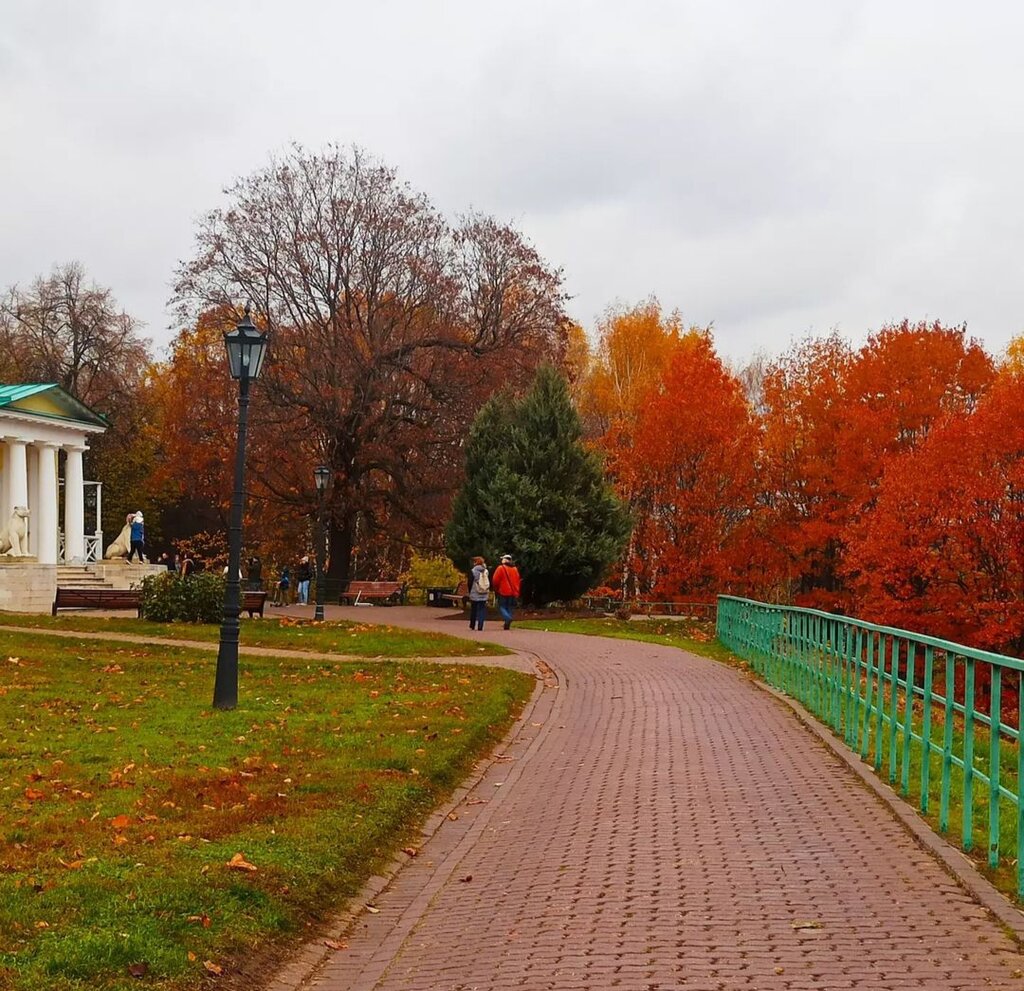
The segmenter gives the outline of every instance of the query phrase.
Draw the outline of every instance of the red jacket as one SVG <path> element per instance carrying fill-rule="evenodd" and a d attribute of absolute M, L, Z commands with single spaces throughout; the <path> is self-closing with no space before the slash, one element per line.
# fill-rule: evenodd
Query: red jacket
<path fill-rule="evenodd" d="M 496 594 L 507 596 L 520 596 L 520 578 L 517 567 L 501 564 L 494 571 L 491 578 L 491 586 Z"/>

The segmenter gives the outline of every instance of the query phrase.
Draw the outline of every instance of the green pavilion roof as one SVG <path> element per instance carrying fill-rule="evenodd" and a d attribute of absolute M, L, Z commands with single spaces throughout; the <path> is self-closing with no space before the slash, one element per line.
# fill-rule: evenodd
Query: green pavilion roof
<path fill-rule="evenodd" d="M 0 385 L 0 408 L 40 417 L 104 427 L 109 425 L 105 417 L 93 410 L 55 383 L 23 384 Z"/>

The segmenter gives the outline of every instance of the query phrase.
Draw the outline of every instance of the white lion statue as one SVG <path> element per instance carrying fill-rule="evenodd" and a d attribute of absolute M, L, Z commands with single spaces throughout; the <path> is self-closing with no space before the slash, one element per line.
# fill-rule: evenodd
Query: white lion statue
<path fill-rule="evenodd" d="M 27 538 L 27 522 L 30 512 L 26 506 L 15 506 L 8 522 L 0 534 L 0 553 L 16 557 L 28 556 Z"/>
<path fill-rule="evenodd" d="M 110 560 L 121 558 L 127 559 L 131 546 L 131 523 L 126 523 L 116 539 L 107 547 L 103 559 Z"/>

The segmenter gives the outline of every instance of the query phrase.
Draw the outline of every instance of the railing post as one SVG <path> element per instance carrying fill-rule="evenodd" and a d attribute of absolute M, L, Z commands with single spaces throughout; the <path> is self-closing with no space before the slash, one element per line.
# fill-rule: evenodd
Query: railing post
<path fill-rule="evenodd" d="M 999 807 L 1000 801 L 1000 739 L 1001 707 L 1001 669 L 995 665 L 989 665 L 991 673 L 989 722 L 990 726 L 989 772 L 989 817 L 988 862 L 990 867 L 997 867 L 999 860 L 1000 832 Z"/>
<path fill-rule="evenodd" d="M 975 661 L 973 657 L 965 656 L 964 742 L 963 773 L 963 795 L 962 846 L 965 852 L 973 848 L 973 798 L 974 764 L 975 708 L 974 690 L 975 686 Z"/>
<path fill-rule="evenodd" d="M 925 646 L 925 662 L 923 692 L 922 747 L 921 788 L 920 809 L 926 814 L 929 807 L 930 773 L 930 765 L 932 745 L 931 736 L 932 726 L 934 648 L 930 645 Z"/>

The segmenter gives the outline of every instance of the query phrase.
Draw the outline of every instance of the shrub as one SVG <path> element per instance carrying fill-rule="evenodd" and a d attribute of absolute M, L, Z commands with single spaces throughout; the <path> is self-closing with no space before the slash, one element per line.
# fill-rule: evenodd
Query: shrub
<path fill-rule="evenodd" d="M 184 577 L 172 572 L 144 577 L 141 584 L 141 614 L 144 619 L 160 622 L 218 623 L 222 617 L 225 582 L 221 576 L 209 573 L 201 573 Z"/>
<path fill-rule="evenodd" d="M 414 550 L 407 571 L 399 577 L 410 589 L 409 602 L 422 604 L 425 594 L 422 590 L 429 587 L 455 588 L 465 576 L 459 571 L 447 557 L 441 555 L 421 554 Z"/>

